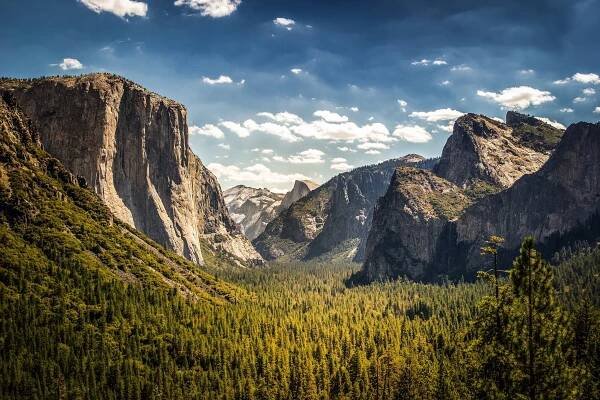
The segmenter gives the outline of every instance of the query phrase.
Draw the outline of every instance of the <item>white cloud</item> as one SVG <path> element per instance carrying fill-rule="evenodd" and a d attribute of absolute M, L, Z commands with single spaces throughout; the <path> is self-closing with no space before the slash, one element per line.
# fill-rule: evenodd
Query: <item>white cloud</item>
<path fill-rule="evenodd" d="M 562 124 L 558 122 L 545 117 L 537 117 L 535 118 L 550 125 L 558 129 L 566 129 L 566 127 Z"/>
<path fill-rule="evenodd" d="M 296 180 L 303 180 L 310 179 L 306 176 L 298 173 L 286 174 L 275 172 L 264 165 L 259 163 L 246 167 L 241 168 L 235 165 L 225 165 L 218 163 L 210 163 L 207 167 L 220 179 L 228 181 L 249 184 L 255 183 L 262 186 L 269 185 L 287 185 L 291 186 Z"/>
<path fill-rule="evenodd" d="M 357 148 L 364 150 L 369 150 L 376 149 L 381 150 L 390 149 L 389 145 L 388 145 L 384 143 L 372 142 L 366 142 L 358 145 Z"/>
<path fill-rule="evenodd" d="M 576 97 L 573 99 L 573 103 L 581 103 L 587 101 L 587 98 L 585 97 Z"/>
<path fill-rule="evenodd" d="M 406 107 L 408 104 L 405 100 L 399 99 L 397 101 L 400 107 L 403 112 L 406 112 Z"/>
<path fill-rule="evenodd" d="M 96 13 L 109 12 L 123 18 L 130 16 L 136 16 L 145 17 L 148 10 L 148 6 L 145 2 L 128 0 L 78 0 L 85 6 Z"/>
<path fill-rule="evenodd" d="M 496 121 L 501 123 L 505 123 L 505 122 L 502 118 L 496 117 L 492 117 L 490 118 Z"/>
<path fill-rule="evenodd" d="M 273 20 L 273 24 L 287 28 L 290 30 L 297 23 L 292 19 L 282 17 L 278 17 Z"/>
<path fill-rule="evenodd" d="M 523 75 L 530 75 L 535 73 L 535 70 L 531 69 L 522 69 L 524 70 L 520 70 L 519 73 Z"/>
<path fill-rule="evenodd" d="M 315 149 L 308 149 L 291 156 L 286 159 L 281 157 L 273 157 L 278 161 L 286 161 L 293 164 L 317 164 L 324 163 L 323 157 L 325 153 L 319 150 Z"/>
<path fill-rule="evenodd" d="M 445 125 L 437 125 L 437 128 L 441 130 L 446 132 L 451 133 L 453 132 L 454 122 L 456 121 L 452 120 L 451 120 Z"/>
<path fill-rule="evenodd" d="M 420 60 L 411 62 L 411 66 L 412 65 L 426 66 L 429 65 L 431 61 L 427 59 L 424 59 Z"/>
<path fill-rule="evenodd" d="M 291 71 L 289 72 L 291 72 L 296 75 L 298 75 L 303 72 L 303 70 L 299 68 L 293 68 L 289 70 Z"/>
<path fill-rule="evenodd" d="M 218 127 L 212 124 L 207 124 L 201 127 L 195 126 L 190 126 L 189 131 L 189 135 L 199 135 L 212 137 L 218 139 L 223 139 L 224 135 L 223 131 Z"/>
<path fill-rule="evenodd" d="M 588 84 L 600 84 L 600 75 L 593 73 L 576 73 L 572 76 L 559 80 L 554 81 L 553 83 L 559 85 L 563 85 L 569 83 L 570 81 L 574 81 L 579 83 Z"/>
<path fill-rule="evenodd" d="M 594 88 L 586 88 L 581 92 L 586 96 L 591 96 L 596 94 L 596 92 Z"/>
<path fill-rule="evenodd" d="M 243 123 L 243 127 L 247 129 L 250 132 L 260 132 L 279 137 L 280 138 L 285 141 L 292 143 L 300 141 L 301 139 L 294 135 L 287 126 L 274 123 L 270 122 L 262 123 L 258 123 L 251 119 L 248 119 Z"/>
<path fill-rule="evenodd" d="M 326 110 L 318 110 L 313 113 L 314 116 L 319 117 L 323 120 L 327 122 L 334 123 L 341 123 L 346 122 L 348 121 L 348 117 L 339 115 L 340 114 Z"/>
<path fill-rule="evenodd" d="M 600 113 L 600 106 L 599 106 L 595 108 L 593 112 L 594 113 Z"/>
<path fill-rule="evenodd" d="M 347 159 L 346 159 L 342 157 L 336 157 L 338 158 L 334 158 L 330 161 L 333 163 L 338 163 L 347 162 Z"/>
<path fill-rule="evenodd" d="M 203 77 L 202 80 L 203 83 L 211 85 L 224 84 L 229 84 L 233 83 L 233 80 L 228 76 L 224 75 L 220 75 L 218 78 L 214 79 L 207 77 Z"/>
<path fill-rule="evenodd" d="M 285 111 L 274 114 L 269 112 L 261 112 L 256 115 L 258 116 L 265 117 L 277 122 L 287 125 L 298 125 L 304 123 L 304 121 L 302 118 L 295 114 Z"/>
<path fill-rule="evenodd" d="M 447 80 L 445 80 L 441 82 L 440 85 L 445 86 L 447 86 L 451 84 L 451 81 Z"/>
<path fill-rule="evenodd" d="M 369 150 L 365 152 L 365 154 L 372 155 L 376 155 L 381 154 L 381 152 L 377 150 Z"/>
<path fill-rule="evenodd" d="M 240 4 L 242 0 L 176 0 L 174 3 L 175 6 L 186 6 L 196 11 L 200 11 L 202 16 L 207 16 L 217 18 L 228 16 L 234 12 Z"/>
<path fill-rule="evenodd" d="M 354 112 L 358 112 L 359 110 L 359 108 L 357 107 L 350 107 L 350 110 Z"/>
<path fill-rule="evenodd" d="M 433 65 L 447 65 L 447 62 L 445 60 L 439 59 L 437 59 L 432 62 Z"/>
<path fill-rule="evenodd" d="M 224 121 L 219 124 L 236 134 L 238 137 L 243 138 L 250 136 L 250 132 L 248 129 L 241 125 L 235 122 L 229 121 Z"/>
<path fill-rule="evenodd" d="M 424 128 L 417 125 L 409 126 L 411 125 L 397 125 L 394 131 L 393 135 L 405 141 L 415 143 L 424 143 L 429 142 L 432 138 L 431 134 L 424 129 Z"/>
<path fill-rule="evenodd" d="M 462 65 L 453 66 L 451 69 L 451 71 L 460 72 L 464 72 L 471 71 L 472 69 L 471 67 L 465 64 L 460 64 Z"/>
<path fill-rule="evenodd" d="M 338 150 L 344 152 L 349 152 L 354 153 L 357 151 L 353 149 L 348 147 L 349 146 L 343 146 L 341 147 L 337 147 Z"/>
<path fill-rule="evenodd" d="M 463 112 L 448 108 L 439 109 L 427 112 L 412 112 L 408 117 L 418 118 L 424 120 L 428 122 L 451 121 L 455 120 L 464 114 Z"/>
<path fill-rule="evenodd" d="M 547 91 L 543 91 L 527 86 L 520 86 L 507 88 L 498 93 L 494 92 L 489 92 L 481 90 L 477 90 L 477 95 L 491 100 L 504 106 L 509 108 L 524 109 L 532 105 L 538 105 L 555 100 L 556 97 Z"/>
<path fill-rule="evenodd" d="M 220 143 L 219 142 L 218 147 L 222 148 L 226 150 L 230 150 L 230 148 L 231 148 L 229 144 Z"/>
<path fill-rule="evenodd" d="M 332 170 L 341 171 L 346 171 L 350 170 L 354 167 L 346 162 L 344 162 L 334 163 L 332 160 L 332 163 L 330 167 Z"/>
<path fill-rule="evenodd" d="M 62 62 L 58 64 L 51 64 L 51 66 L 57 66 L 63 70 L 79 70 L 84 68 L 83 64 L 78 60 L 73 58 L 64 58 Z"/>
<path fill-rule="evenodd" d="M 571 113 L 575 111 L 571 108 L 562 108 L 558 111 L 565 113 Z"/>

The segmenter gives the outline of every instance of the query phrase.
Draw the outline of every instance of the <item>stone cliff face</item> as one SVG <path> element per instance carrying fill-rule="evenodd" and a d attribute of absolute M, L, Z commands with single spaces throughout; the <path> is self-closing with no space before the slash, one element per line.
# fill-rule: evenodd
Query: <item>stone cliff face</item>
<path fill-rule="evenodd" d="M 287 209 L 295 202 L 305 196 L 310 192 L 315 189 L 320 185 L 310 180 L 296 180 L 293 187 L 291 191 L 287 192 L 282 200 L 279 208 L 279 212 Z"/>
<path fill-rule="evenodd" d="M 39 131 L 44 149 L 62 161 L 69 170 L 85 179 L 118 218 L 143 232 L 156 241 L 198 263 L 202 263 L 201 240 L 205 239 L 216 247 L 224 250 L 247 263 L 260 262 L 260 257 L 240 233 L 228 214 L 217 179 L 191 151 L 188 145 L 188 131 L 185 108 L 181 104 L 148 91 L 138 85 L 123 78 L 107 74 L 93 74 L 88 76 L 39 79 L 35 80 L 6 80 L 0 82 L 0 91 L 11 93 Z"/>
<path fill-rule="evenodd" d="M 547 162 L 537 173 L 525 176 L 514 184 L 511 188 L 482 200 L 466 210 L 464 214 L 455 224 L 455 240 L 451 245 L 456 252 L 450 261 L 463 263 L 467 272 L 474 272 L 482 262 L 477 248 L 486 238 L 493 234 L 503 236 L 506 241 L 504 247 L 505 261 L 513 256 L 524 236 L 532 235 L 540 245 L 547 256 L 576 240 L 596 241 L 600 236 L 600 124 L 578 123 L 570 126 L 555 151 Z"/>
<path fill-rule="evenodd" d="M 395 168 L 404 165 L 417 165 L 426 161 L 420 156 L 411 155 L 401 158 L 387 161 L 381 164 L 363 167 L 338 175 L 293 204 L 270 223 L 262 234 L 253 242 L 261 255 L 267 259 L 309 259 L 318 257 L 354 259 L 361 260 L 368 232 L 370 228 L 375 203 L 386 191 Z"/>
<path fill-rule="evenodd" d="M 257 189 L 239 185 L 224 191 L 224 199 L 231 216 L 235 222 L 241 226 L 244 234 L 251 240 L 255 239 L 259 235 L 263 232 L 266 226 L 277 214 L 284 195 L 271 192 L 267 189 Z"/>
<path fill-rule="evenodd" d="M 549 238 L 570 231 L 575 225 L 591 218 L 594 213 L 590 199 L 591 193 L 581 196 L 581 190 L 597 190 L 598 168 L 591 165 L 592 159 L 584 163 L 596 177 L 586 177 L 581 167 L 567 166 L 564 153 L 570 154 L 571 160 L 589 158 L 584 146 L 575 144 L 575 136 L 581 139 L 586 135 L 569 132 L 583 128 L 572 127 L 548 161 L 553 145 L 564 133 L 532 117 L 509 112 L 506 125 L 480 115 L 468 114 L 457 120 L 453 133 L 445 146 L 440 160 L 431 173 L 425 175 L 420 171 L 405 169 L 397 171 L 391 186 L 375 211 L 373 227 L 369 235 L 366 259 L 362 271 L 354 277 L 358 281 L 384 280 L 404 276 L 417 280 L 436 280 L 444 276 L 457 277 L 464 276 L 471 277 L 480 264 L 479 248 L 487 237 L 493 234 L 507 237 L 507 249 L 517 248 L 521 239 L 528 234 L 535 234 L 540 241 L 549 243 Z M 570 187 L 569 191 L 558 189 L 557 179 Z M 577 219 L 575 210 L 583 206 L 586 210 Z M 566 179 L 558 179 L 563 173 Z M 560 168 L 550 166 L 560 164 Z"/>
<path fill-rule="evenodd" d="M 435 259 L 436 239 L 443 234 L 448 222 L 456 219 L 471 202 L 462 189 L 429 171 L 406 167 L 399 167 L 395 172 L 386 194 L 380 199 L 376 208 L 371 230 L 366 247 L 367 258 L 364 265 L 364 275 L 361 280 L 371 281 L 393 279 L 404 276 L 414 280 L 422 280 L 429 264 Z"/>
<path fill-rule="evenodd" d="M 456 121 L 453 132 L 443 150 L 441 159 L 433 171 L 439 176 L 463 188 L 489 186 L 501 189 L 507 188 L 522 176 L 536 171 L 545 163 L 548 158 L 549 151 L 541 148 L 545 142 L 545 135 L 532 136 L 526 141 L 521 133 L 527 130 L 537 132 L 542 128 L 548 131 L 548 136 L 560 137 L 561 131 L 532 117 L 523 119 L 517 124 L 512 116 L 509 120 L 515 128 L 481 115 L 467 114 Z M 514 113 L 509 113 L 509 115 L 521 115 Z"/>

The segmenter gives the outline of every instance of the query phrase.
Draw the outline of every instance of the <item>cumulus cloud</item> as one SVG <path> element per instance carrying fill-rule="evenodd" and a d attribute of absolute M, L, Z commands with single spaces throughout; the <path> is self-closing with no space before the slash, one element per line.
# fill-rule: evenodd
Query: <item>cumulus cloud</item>
<path fill-rule="evenodd" d="M 550 125 L 558 129 L 562 129 L 563 130 L 567 128 L 562 124 L 561 123 L 550 119 L 545 117 L 537 117 L 535 118 Z"/>
<path fill-rule="evenodd" d="M 292 19 L 282 17 L 278 17 L 273 20 L 273 22 L 275 25 L 283 27 L 289 30 L 293 29 L 291 28 L 297 23 Z"/>
<path fill-rule="evenodd" d="M 176 0 L 174 3 L 175 6 L 186 6 L 196 11 L 200 11 L 201 15 L 216 18 L 228 16 L 234 12 L 240 4 L 242 0 Z"/>
<path fill-rule="evenodd" d="M 261 112 L 256 115 L 261 116 L 286 125 L 298 125 L 304 123 L 304 121 L 302 118 L 295 114 L 286 111 L 282 112 L 276 113 L 275 114 L 268 112 Z"/>
<path fill-rule="evenodd" d="M 316 149 L 308 149 L 286 158 L 279 156 L 272 157 L 277 161 L 288 162 L 294 164 L 320 164 L 325 162 L 323 158 L 326 154 L 320 150 Z"/>
<path fill-rule="evenodd" d="M 427 59 L 426 59 L 422 59 L 420 60 L 411 62 L 411 65 L 420 66 L 427 66 L 432 61 Z"/>
<path fill-rule="evenodd" d="M 83 64 L 78 60 L 73 58 L 64 58 L 62 62 L 57 64 L 51 64 L 51 66 L 58 66 L 60 69 L 65 70 L 79 70 L 84 68 Z"/>
<path fill-rule="evenodd" d="M 348 164 L 346 159 L 339 157 L 341 158 L 335 158 L 331 160 L 331 164 L 330 167 L 332 170 L 341 171 L 347 171 L 353 168 L 353 166 L 349 164 Z"/>
<path fill-rule="evenodd" d="M 209 85 L 228 84 L 232 84 L 233 80 L 228 76 L 224 75 L 220 75 L 218 78 L 214 79 L 208 77 L 204 77 L 202 78 L 202 82 Z"/>
<path fill-rule="evenodd" d="M 594 88 L 586 88 L 582 90 L 582 93 L 586 96 L 591 96 L 596 94 L 596 92 Z"/>
<path fill-rule="evenodd" d="M 463 112 L 448 108 L 439 109 L 427 112 L 412 112 L 408 117 L 418 118 L 424 120 L 428 122 L 451 121 L 455 120 L 464 114 Z"/>
<path fill-rule="evenodd" d="M 565 113 L 571 113 L 575 111 L 571 108 L 562 108 L 558 111 Z"/>
<path fill-rule="evenodd" d="M 305 180 L 310 179 L 306 176 L 298 173 L 288 174 L 279 173 L 271 170 L 266 166 L 259 163 L 245 167 L 241 167 L 234 165 L 225 165 L 218 163 L 210 163 L 207 167 L 220 179 L 230 182 L 238 182 L 248 184 L 255 183 L 262 186 L 277 185 L 286 185 L 290 186 L 297 180 Z"/>
<path fill-rule="evenodd" d="M 593 112 L 596 113 L 600 113 L 600 106 L 597 107 L 596 106 Z"/>
<path fill-rule="evenodd" d="M 145 17 L 148 10 L 148 6 L 145 2 L 128 0 L 79 0 L 83 5 L 96 13 L 109 12 L 122 18 L 136 16 Z"/>
<path fill-rule="evenodd" d="M 190 126 L 189 131 L 189 135 L 199 135 L 212 137 L 218 139 L 223 139 L 224 135 L 223 131 L 218 127 L 212 124 L 207 124 L 201 127 L 195 126 Z"/>
<path fill-rule="evenodd" d="M 440 85 L 443 86 L 447 86 L 451 85 L 451 81 L 447 80 L 445 80 L 441 82 Z"/>
<path fill-rule="evenodd" d="M 303 72 L 303 70 L 299 68 L 293 68 L 289 70 L 291 71 L 289 72 L 291 72 L 296 75 L 298 75 Z"/>
<path fill-rule="evenodd" d="M 222 148 L 226 150 L 230 150 L 230 145 L 228 144 L 220 143 L 219 142 L 218 147 Z"/>
<path fill-rule="evenodd" d="M 576 73 L 570 77 L 566 77 L 566 78 L 554 81 L 553 83 L 559 85 L 564 85 L 572 81 L 585 84 L 600 84 L 600 75 L 593 73 Z"/>
<path fill-rule="evenodd" d="M 531 69 L 522 69 L 524 70 L 520 70 L 519 73 L 523 75 L 530 75 L 535 73 L 535 70 Z"/>
<path fill-rule="evenodd" d="M 340 146 L 342 147 L 337 147 L 338 150 L 344 152 L 349 152 L 353 153 L 357 151 L 353 149 L 348 147 L 349 146 Z"/>
<path fill-rule="evenodd" d="M 411 62 L 411 65 L 418 66 L 426 66 L 433 65 L 438 66 L 443 65 L 447 65 L 446 61 L 442 59 L 428 60 L 430 59 L 422 59 L 415 61 Z"/>
<path fill-rule="evenodd" d="M 262 123 L 258 123 L 251 119 L 247 119 L 243 124 L 243 128 L 247 129 L 250 133 L 253 132 L 260 132 L 271 135 L 276 136 L 285 141 L 292 143 L 300 141 L 301 139 L 294 135 L 287 126 L 269 122 Z"/>
<path fill-rule="evenodd" d="M 400 138 L 401 140 L 413 143 L 424 143 L 429 142 L 432 138 L 431 134 L 425 129 L 417 125 L 397 125 L 393 133 L 394 136 Z"/>
<path fill-rule="evenodd" d="M 555 100 L 557 98 L 550 93 L 551 92 L 539 90 L 528 86 L 520 86 L 507 88 L 498 93 L 496 92 L 489 92 L 481 90 L 477 90 L 477 95 L 491 100 L 507 108 L 524 109 L 532 105 L 538 105 Z"/>
<path fill-rule="evenodd" d="M 250 136 L 250 132 L 248 129 L 241 125 L 235 122 L 229 121 L 224 121 L 220 123 L 220 125 L 226 128 L 241 138 L 245 138 Z"/>
<path fill-rule="evenodd" d="M 358 112 L 359 110 L 359 108 L 354 106 L 355 107 L 350 107 L 350 110 L 354 112 Z"/>
<path fill-rule="evenodd" d="M 376 155 L 381 154 L 381 152 L 377 150 L 369 150 L 365 152 L 365 154 L 372 155 Z"/>
<path fill-rule="evenodd" d="M 348 117 L 326 110 L 318 110 L 313 113 L 314 116 L 319 117 L 323 120 L 327 122 L 334 123 L 341 123 L 346 122 L 348 121 Z"/>
<path fill-rule="evenodd" d="M 585 97 L 576 97 L 573 99 L 573 103 L 581 103 L 586 101 L 588 99 Z"/>

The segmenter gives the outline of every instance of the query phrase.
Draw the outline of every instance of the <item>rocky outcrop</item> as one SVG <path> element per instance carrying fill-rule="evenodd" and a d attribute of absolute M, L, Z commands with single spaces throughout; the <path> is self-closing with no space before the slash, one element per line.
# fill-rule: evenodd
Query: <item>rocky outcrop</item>
<path fill-rule="evenodd" d="M 293 203 L 307 195 L 308 193 L 317 188 L 320 185 L 310 180 L 296 180 L 293 187 L 291 191 L 287 192 L 282 200 L 279 208 L 279 212 L 283 211 L 289 208 Z"/>
<path fill-rule="evenodd" d="M 490 134 L 489 120 L 471 114 L 459 121 L 445 148 L 442 159 L 434 171 L 447 179 L 443 184 L 440 176 L 417 179 L 416 173 L 397 173 L 392 186 L 376 210 L 373 227 L 369 237 L 366 261 L 361 272 L 354 277 L 354 281 L 384 280 L 404 276 L 417 280 L 434 281 L 447 278 L 471 278 L 483 264 L 479 249 L 490 235 L 499 235 L 507 239 L 500 259 L 506 263 L 516 252 L 523 237 L 533 235 L 547 256 L 576 240 L 594 241 L 600 238 L 600 124 L 579 123 L 569 127 L 555 150 L 550 145 L 558 133 L 548 130 L 547 124 L 538 125 L 528 117 L 509 115 L 507 119 L 512 137 L 503 142 L 516 154 L 515 143 L 520 147 L 519 151 L 526 147 L 535 151 L 537 155 L 526 152 L 518 153 L 530 158 L 508 158 L 509 162 L 490 163 L 488 158 L 479 162 L 473 155 L 487 156 L 480 149 L 490 149 L 499 136 L 507 135 L 506 125 L 493 125 L 503 131 Z M 524 168 L 533 169 L 541 155 L 551 152 L 548 160 L 538 171 L 523 175 L 510 186 L 510 180 L 520 173 L 519 165 L 532 163 Z M 476 178 L 487 183 L 509 187 L 494 193 L 477 192 L 472 189 Z M 452 205 L 449 213 L 430 212 L 441 201 L 435 197 L 449 195 L 453 201 L 441 203 Z M 456 146 L 464 143 L 465 158 L 461 162 Z M 493 144 L 481 143 L 486 136 Z M 480 127 L 468 131 L 464 126 L 476 126 Z M 522 134 L 529 130 L 527 140 Z M 451 160 L 461 165 L 451 166 Z M 486 167 L 473 169 L 478 164 Z M 542 131 L 534 132 L 537 125 Z"/>
<path fill-rule="evenodd" d="M 388 188 L 391 177 L 396 167 L 406 165 L 428 166 L 432 163 L 419 156 L 411 155 L 405 157 L 384 162 L 380 164 L 363 167 L 338 175 L 293 204 L 270 223 L 265 230 L 253 243 L 262 256 L 267 259 L 289 259 L 338 258 L 362 260 L 367 237 L 371 224 L 374 206 L 378 198 L 382 196 Z"/>
<path fill-rule="evenodd" d="M 532 117 L 522 116 L 516 123 L 518 113 L 510 112 L 507 118 L 511 125 L 504 124 L 482 115 L 468 114 L 461 117 L 456 121 L 453 132 L 444 147 L 440 161 L 436 166 L 434 170 L 437 175 L 463 188 L 473 187 L 480 190 L 486 186 L 491 190 L 508 188 L 523 175 L 535 172 L 547 161 L 550 149 L 542 149 L 551 146 L 543 140 L 547 137 L 556 138 L 562 136 L 562 131 Z M 525 131 L 537 133 L 525 138 Z"/>
<path fill-rule="evenodd" d="M 376 208 L 371 230 L 366 247 L 367 258 L 364 265 L 364 275 L 361 280 L 371 281 L 393 279 L 404 276 L 414 280 L 422 280 L 429 265 L 434 259 L 437 239 L 444 234 L 448 221 L 455 221 L 471 203 L 471 199 L 457 186 L 435 175 L 430 171 L 401 166 L 395 172 L 386 194 L 380 199 Z"/>
<path fill-rule="evenodd" d="M 259 189 L 238 185 L 223 192 L 225 202 L 232 218 L 235 222 L 241 226 L 243 232 L 248 239 L 252 240 L 262 233 L 269 222 L 274 219 L 277 214 L 283 198 L 283 194 L 274 193 L 265 188 Z"/>
<path fill-rule="evenodd" d="M 111 74 L 94 74 L 78 77 L 49 78 L 30 80 L 0 80 L 0 92 L 10 92 L 38 130 L 45 150 L 62 161 L 69 170 L 85 179 L 118 218 L 143 232 L 156 241 L 198 263 L 202 263 L 201 241 L 206 240 L 215 247 L 227 251 L 240 261 L 247 263 L 260 262 L 261 258 L 239 231 L 227 211 L 218 182 L 189 148 L 186 110 L 181 104 L 153 93 L 126 79 Z"/>
<path fill-rule="evenodd" d="M 578 123 L 570 126 L 555 151 L 547 162 L 537 173 L 525 176 L 514 184 L 511 188 L 482 200 L 466 210 L 464 214 L 455 224 L 455 237 L 450 245 L 455 252 L 451 257 L 450 262 L 460 263 L 465 266 L 465 272 L 472 274 L 483 262 L 478 251 L 482 242 L 492 234 L 501 236 L 505 238 L 503 257 L 505 263 L 513 256 L 524 236 L 531 235 L 536 239 L 546 256 L 550 256 L 562 247 L 567 246 L 578 240 L 593 242 L 600 238 L 600 124 Z"/>

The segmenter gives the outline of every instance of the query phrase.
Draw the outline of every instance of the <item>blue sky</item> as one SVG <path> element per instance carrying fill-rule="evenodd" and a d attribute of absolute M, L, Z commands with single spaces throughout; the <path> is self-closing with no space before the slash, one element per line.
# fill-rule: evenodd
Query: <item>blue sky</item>
<path fill-rule="evenodd" d="M 432 157 L 440 154 L 454 119 L 465 111 L 503 118 L 507 109 L 516 109 L 567 125 L 578 120 L 600 121 L 600 0 L 570 1 L 510 1 L 474 0 L 420 2 L 396 0 L 295 1 L 275 0 L 4 0 L 0 5 L 3 22 L 0 37 L 0 75 L 18 77 L 110 71 L 127 77 L 152 90 L 182 102 L 188 109 L 192 149 L 217 174 L 224 188 L 240 183 L 285 191 L 297 177 L 323 182 L 343 170 L 411 153 Z"/>

